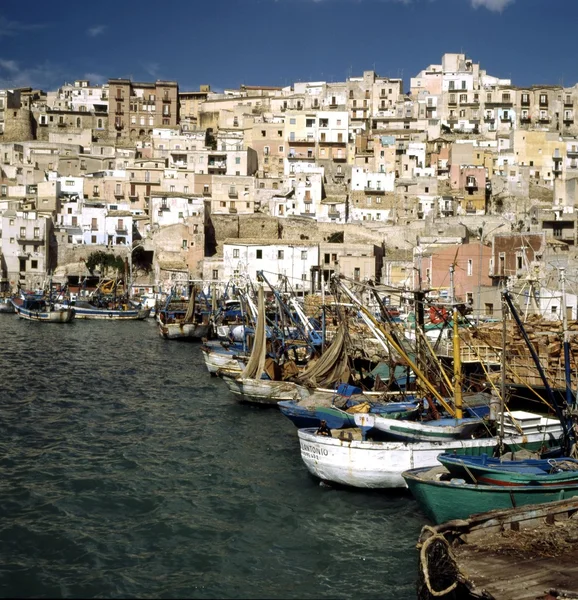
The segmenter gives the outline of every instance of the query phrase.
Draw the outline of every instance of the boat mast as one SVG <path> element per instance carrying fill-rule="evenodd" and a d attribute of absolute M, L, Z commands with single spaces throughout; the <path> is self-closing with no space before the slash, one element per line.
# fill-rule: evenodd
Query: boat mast
<path fill-rule="evenodd" d="M 453 346 L 454 380 L 454 393 L 455 415 L 457 419 L 463 418 L 462 376 L 459 333 L 458 326 L 458 313 L 457 304 L 455 300 L 454 281 L 455 262 L 450 267 L 450 296 L 453 307 Z"/>
<path fill-rule="evenodd" d="M 505 393 L 506 387 L 505 385 L 506 363 L 506 358 L 507 352 L 506 348 L 507 340 L 507 323 L 508 309 L 504 297 L 502 297 L 502 341 L 501 364 L 500 408 L 500 417 L 499 432 L 500 446 L 503 442 L 504 434 Z"/>
<path fill-rule="evenodd" d="M 575 397 L 572 391 L 572 387 L 570 367 L 570 339 L 568 327 L 565 284 L 565 269 L 560 267 L 560 276 L 561 292 L 562 296 L 561 305 L 563 321 L 563 338 L 564 360 L 565 374 L 566 396 L 566 402 L 569 408 L 575 404 Z"/>
<path fill-rule="evenodd" d="M 535 349 L 528 336 L 526 331 L 514 306 L 509 290 L 506 289 L 502 294 L 515 321 L 524 339 L 545 388 L 549 402 L 555 409 L 557 417 L 561 424 L 563 433 L 562 438 L 562 445 L 566 456 L 571 456 L 575 449 L 576 445 L 576 438 L 571 414 L 569 414 L 569 408 L 564 400 L 564 406 L 560 406 L 547 379 Z"/>

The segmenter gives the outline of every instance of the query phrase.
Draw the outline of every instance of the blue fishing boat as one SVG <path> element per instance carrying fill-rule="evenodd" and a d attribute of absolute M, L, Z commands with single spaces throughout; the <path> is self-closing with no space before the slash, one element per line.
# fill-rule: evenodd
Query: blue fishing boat
<path fill-rule="evenodd" d="M 11 301 L 14 308 L 19 317 L 26 320 L 50 323 L 69 323 L 75 318 L 75 310 L 71 307 L 67 307 L 57 308 L 50 300 L 38 295 L 27 295 L 19 298 L 13 298 Z"/>
<path fill-rule="evenodd" d="M 495 458 L 484 455 L 480 456 L 461 456 L 444 453 L 438 457 L 439 462 L 446 468 L 452 477 L 462 479 L 469 483 L 499 485 L 511 487 L 528 485 L 535 486 L 551 486 L 564 483 L 569 486 L 578 486 L 578 460 L 573 458 L 565 457 L 542 459 L 507 460 L 507 457 Z"/>
<path fill-rule="evenodd" d="M 305 428 L 318 427 L 323 419 L 330 429 L 339 429 L 355 427 L 355 412 L 346 412 L 350 409 L 354 410 L 364 404 L 368 404 L 367 409 L 370 413 L 382 414 L 387 415 L 391 418 L 403 418 L 408 419 L 416 416 L 422 405 L 415 402 L 386 402 L 380 403 L 368 402 L 365 395 L 359 395 L 355 399 L 347 400 L 347 408 L 339 408 L 334 405 L 324 405 L 315 391 L 310 398 L 300 401 L 282 401 L 278 403 L 281 412 L 299 428 Z"/>

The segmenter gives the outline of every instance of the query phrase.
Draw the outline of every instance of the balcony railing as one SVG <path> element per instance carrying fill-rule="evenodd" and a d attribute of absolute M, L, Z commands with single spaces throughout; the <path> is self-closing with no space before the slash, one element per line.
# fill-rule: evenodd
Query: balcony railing
<path fill-rule="evenodd" d="M 531 118 L 529 117 L 521 117 L 520 119 L 520 123 L 523 124 L 527 124 L 531 123 Z"/>
<path fill-rule="evenodd" d="M 124 235 L 128 234 L 128 229 L 126 226 L 118 227 L 118 225 L 115 229 L 116 233 L 119 234 L 124 234 Z"/>
<path fill-rule="evenodd" d="M 123 191 L 115 191 L 114 194 L 115 198 L 122 199 L 120 198 L 124 198 L 124 194 L 125 195 Z"/>
<path fill-rule="evenodd" d="M 229 190 L 228 194 L 229 198 L 238 198 L 238 192 L 235 190 Z"/>

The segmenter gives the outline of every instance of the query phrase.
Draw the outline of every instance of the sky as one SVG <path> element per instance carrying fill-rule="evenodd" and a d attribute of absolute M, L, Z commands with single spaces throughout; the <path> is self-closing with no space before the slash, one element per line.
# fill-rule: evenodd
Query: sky
<path fill-rule="evenodd" d="M 55 91 L 63 83 L 85 78 L 98 85 L 111 78 L 126 77 L 136 81 L 177 80 L 181 91 L 197 91 L 200 84 L 209 84 L 214 91 L 246 85 L 288 86 L 297 81 L 343 81 L 350 76 L 361 76 L 364 70 L 374 70 L 379 76 L 402 77 L 405 91 L 409 91 L 411 77 L 431 64 L 439 64 L 445 52 L 463 52 L 490 75 L 512 79 L 513 85 L 551 84 L 571 86 L 578 82 L 578 62 L 575 55 L 575 27 L 578 22 L 577 0 L 361 0 L 222 0 L 218 2 L 157 0 L 82 2 L 77 3 L 1 0 L 0 5 L 0 89 L 27 86 Z"/>

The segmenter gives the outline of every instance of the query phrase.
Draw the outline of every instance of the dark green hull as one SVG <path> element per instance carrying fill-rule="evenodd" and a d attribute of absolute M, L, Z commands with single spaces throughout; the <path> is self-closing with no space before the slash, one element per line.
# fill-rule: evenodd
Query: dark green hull
<path fill-rule="evenodd" d="M 469 484 L 460 479 L 445 481 L 425 478 L 424 474 L 430 472 L 431 468 L 421 468 L 407 471 L 402 475 L 423 512 L 436 524 L 456 519 L 468 519 L 472 514 L 482 513 L 496 509 L 506 509 L 533 504 L 557 501 L 578 496 L 578 487 L 558 486 L 502 486 Z"/>

